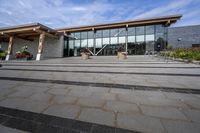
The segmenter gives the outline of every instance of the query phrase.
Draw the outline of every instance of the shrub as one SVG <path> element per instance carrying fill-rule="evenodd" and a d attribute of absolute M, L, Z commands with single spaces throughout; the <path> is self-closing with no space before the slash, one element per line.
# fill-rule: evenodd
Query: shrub
<path fill-rule="evenodd" d="M 200 60 L 200 48 L 175 48 L 177 49 L 173 49 L 169 51 L 162 52 L 162 55 L 178 58 L 186 59 L 191 60 Z"/>

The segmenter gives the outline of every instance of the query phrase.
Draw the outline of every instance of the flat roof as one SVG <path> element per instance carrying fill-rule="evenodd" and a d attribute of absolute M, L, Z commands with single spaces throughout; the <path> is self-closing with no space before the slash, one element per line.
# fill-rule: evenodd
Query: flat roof
<path fill-rule="evenodd" d="M 23 28 L 31 28 L 38 27 L 43 30 L 51 32 L 57 32 L 55 30 L 46 26 L 39 23 L 31 23 L 27 24 L 13 26 L 5 27 L 0 28 L 0 32 L 5 32 L 11 30 L 16 30 L 16 32 L 18 28 L 19 30 Z"/>
<path fill-rule="evenodd" d="M 140 19 L 128 21 L 119 22 L 109 23 L 102 24 L 90 25 L 83 26 L 71 27 L 61 28 L 55 29 L 59 32 L 70 32 L 83 31 L 88 30 L 101 29 L 112 28 L 121 27 L 132 26 L 146 25 L 155 24 L 165 24 L 167 23 L 169 25 L 176 22 L 178 20 L 183 16 L 180 14 L 176 15 L 174 15 L 158 17 L 150 18 Z"/>
<path fill-rule="evenodd" d="M 57 36 L 58 33 L 66 33 L 82 31 L 95 30 L 99 29 L 114 28 L 124 27 L 131 26 L 149 25 L 156 24 L 164 24 L 169 26 L 170 25 L 173 23 L 174 23 L 182 17 L 182 15 L 178 14 L 180 15 L 175 15 L 159 17 L 150 18 L 140 19 L 128 21 L 119 22 L 109 23 L 99 24 L 83 26 L 74 27 L 70 27 L 54 29 L 48 27 L 39 23 L 33 23 L 21 25 L 5 27 L 0 28 L 0 40 L 8 39 L 8 37 L 13 35 L 20 38 L 31 39 L 31 37 L 38 36 L 41 32 L 45 32 L 47 35 L 52 36 Z"/>
<path fill-rule="evenodd" d="M 0 41 L 8 41 L 9 37 L 11 36 L 15 36 L 15 37 L 27 40 L 34 40 L 32 39 L 36 36 L 38 36 L 43 32 L 45 32 L 47 36 L 56 37 L 57 31 L 46 26 L 39 23 L 29 23 L 31 24 L 27 24 L 15 26 L 6 27 L 0 28 Z"/>

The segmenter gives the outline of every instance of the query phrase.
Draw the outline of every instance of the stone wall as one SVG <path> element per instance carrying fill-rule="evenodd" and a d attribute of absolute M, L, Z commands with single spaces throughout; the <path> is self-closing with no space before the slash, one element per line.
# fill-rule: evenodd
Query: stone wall
<path fill-rule="evenodd" d="M 172 45 L 174 47 L 172 48 L 182 47 L 189 48 L 187 47 L 192 47 L 192 44 L 200 44 L 200 25 L 196 25 L 194 26 L 190 26 L 176 27 L 172 27 L 168 28 L 168 45 Z M 178 37 L 179 38 L 183 39 L 180 41 L 178 41 Z"/>
<path fill-rule="evenodd" d="M 60 36 L 59 39 L 49 38 L 51 37 L 45 37 L 45 40 L 43 52 L 43 57 L 46 58 L 52 58 L 63 57 L 63 50 L 64 44 L 64 40 L 63 36 Z"/>
<path fill-rule="evenodd" d="M 63 36 L 59 36 L 59 38 L 57 39 L 46 36 L 45 38 L 44 45 L 43 49 L 42 58 L 52 58 L 63 57 L 63 49 L 64 43 Z M 40 37 L 36 37 L 35 36 L 34 41 L 29 41 L 17 38 L 14 38 L 14 42 L 11 57 L 10 55 L 10 59 L 15 59 L 15 54 L 18 50 L 19 52 L 23 46 L 28 46 L 28 51 L 29 51 L 33 54 L 34 60 L 36 57 L 38 48 L 39 38 Z M 3 50 L 7 50 L 8 48 L 8 42 L 0 42 L 1 45 Z"/>

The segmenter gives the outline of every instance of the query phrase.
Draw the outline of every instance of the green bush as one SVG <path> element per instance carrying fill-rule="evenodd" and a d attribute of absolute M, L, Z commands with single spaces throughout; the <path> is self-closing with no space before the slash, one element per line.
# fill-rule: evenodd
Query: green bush
<path fill-rule="evenodd" d="M 162 55 L 173 57 L 178 58 L 187 59 L 191 61 L 192 60 L 200 60 L 200 48 L 175 48 L 177 49 L 173 49 L 169 51 L 162 52 Z"/>

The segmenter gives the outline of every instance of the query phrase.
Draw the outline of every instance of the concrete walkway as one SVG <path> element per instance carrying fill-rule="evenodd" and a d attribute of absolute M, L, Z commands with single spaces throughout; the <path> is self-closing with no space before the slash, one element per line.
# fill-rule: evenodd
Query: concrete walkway
<path fill-rule="evenodd" d="M 154 133 L 192 133 L 200 133 L 200 66 L 193 64 L 187 64 L 169 61 L 167 64 L 163 59 L 153 57 L 135 56 L 131 56 L 126 60 L 117 60 L 115 56 L 100 57 L 94 57 L 88 60 L 81 60 L 77 57 L 43 60 L 38 62 L 34 61 L 29 62 L 19 61 L 1 62 L 2 66 L 0 69 L 0 106 L 4 107 L 13 108 L 61 117 L 99 124 L 141 132 Z"/>

